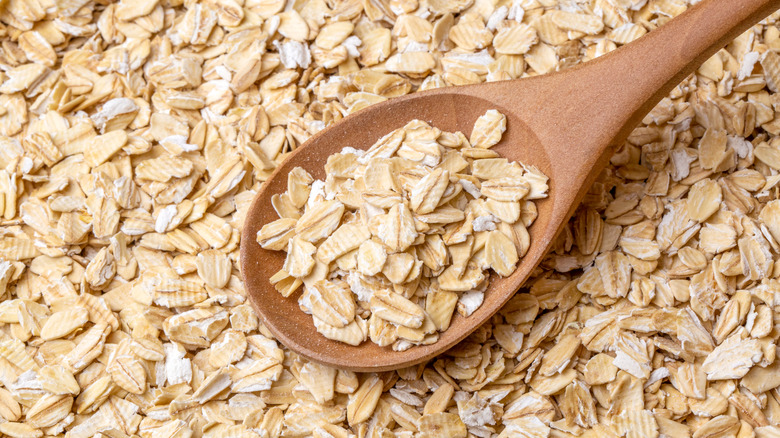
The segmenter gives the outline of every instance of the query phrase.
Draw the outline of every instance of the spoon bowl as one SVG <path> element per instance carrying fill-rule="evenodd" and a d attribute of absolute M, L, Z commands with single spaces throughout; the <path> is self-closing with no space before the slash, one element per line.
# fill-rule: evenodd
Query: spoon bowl
<path fill-rule="evenodd" d="M 507 129 L 500 143 L 491 148 L 507 159 L 534 165 L 550 176 L 553 162 L 529 127 L 510 111 L 480 97 L 448 92 L 457 90 L 449 88 L 425 93 L 418 93 L 389 101 L 386 107 L 372 106 L 348 118 L 350 123 L 340 123 L 319 133 L 291 155 L 265 184 L 252 205 L 246 218 L 242 242 L 242 271 L 251 301 L 260 314 L 265 324 L 282 343 L 305 357 L 336 367 L 358 371 L 381 371 L 411 365 L 453 346 L 479 325 L 472 322 L 488 320 L 510 297 L 537 264 L 522 262 L 512 276 L 505 278 L 493 277 L 482 306 L 466 319 L 455 313 L 448 331 L 440 333 L 439 342 L 399 352 L 368 342 L 356 347 L 328 339 L 316 332 L 311 316 L 303 313 L 298 307 L 297 300 L 301 293 L 300 289 L 288 298 L 283 298 L 267 280 L 283 266 L 285 258 L 284 252 L 264 250 L 253 238 L 263 225 L 278 218 L 271 205 L 271 196 L 286 190 L 286 175 L 296 166 L 304 167 L 316 179 L 325 179 L 323 160 L 347 146 L 366 150 L 379 138 L 414 119 L 419 119 L 445 131 L 461 131 L 468 135 L 477 118 L 490 109 L 495 109 L 507 115 Z M 550 200 L 556 194 L 556 185 L 553 179 L 550 184 L 550 198 L 535 202 L 539 215 L 536 223 L 529 228 L 531 244 L 527 257 L 539 258 L 546 250 L 545 240 L 552 240 L 557 232 L 546 227 L 543 219 L 550 216 L 552 207 Z"/>
<path fill-rule="evenodd" d="M 399 97 L 361 110 L 313 136 L 290 155 L 262 186 L 247 214 L 241 240 L 241 269 L 248 296 L 263 323 L 280 342 L 303 357 L 342 369 L 377 372 L 410 366 L 432 358 L 457 344 L 498 311 L 518 290 L 543 258 L 614 150 L 622 144 L 636 125 L 668 92 L 722 46 L 780 6 L 780 0 L 705 0 L 657 30 L 628 45 L 600 58 L 561 72 L 523 79 L 433 90 Z M 444 131 L 460 131 L 468 136 L 476 119 L 490 109 L 495 109 L 507 116 L 507 129 L 500 143 L 492 148 L 504 158 L 535 166 L 550 178 L 548 198 L 535 202 L 539 215 L 529 230 L 531 246 L 511 276 L 502 279 L 493 274 L 482 305 L 469 318 L 454 314 L 450 327 L 440 334 L 437 342 L 400 352 L 368 342 L 355 346 L 327 339 L 316 331 L 311 316 L 300 311 L 297 300 L 301 290 L 284 299 L 268 281 L 284 265 L 284 253 L 262 249 L 254 237 L 262 226 L 278 218 L 271 204 L 271 196 L 286 191 L 287 175 L 294 167 L 302 167 L 318 179 L 325 179 L 324 165 L 328 157 L 348 146 L 365 150 L 384 135 L 414 119 L 420 119 Z"/>

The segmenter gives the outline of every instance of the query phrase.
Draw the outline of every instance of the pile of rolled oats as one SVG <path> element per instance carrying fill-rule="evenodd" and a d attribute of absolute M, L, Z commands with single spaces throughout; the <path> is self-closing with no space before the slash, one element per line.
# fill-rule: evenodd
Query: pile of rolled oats
<path fill-rule="evenodd" d="M 477 119 L 469 138 L 460 132 L 444 132 L 416 119 L 382 137 L 365 152 L 349 147 L 327 159 L 325 181 L 315 180 L 304 168 L 296 167 L 288 175 L 286 192 L 272 196 L 272 204 L 280 219 L 264 225 L 255 238 L 264 249 L 287 251 L 284 267 L 269 279 L 285 298 L 304 286 L 297 303 L 304 312 L 311 314 L 317 331 L 327 338 L 358 346 L 367 339 L 381 346 L 390 346 L 397 351 L 438 342 L 438 332 L 448 330 L 455 309 L 466 318 L 481 306 L 490 278 L 489 269 L 503 277 L 511 275 L 531 244 L 527 228 L 537 218 L 535 200 L 547 197 L 547 177 L 533 166 L 508 161 L 490 148 L 499 143 L 506 128 L 506 116 L 492 109 Z"/>
<path fill-rule="evenodd" d="M 687 0 L 208 0 L 202 2 L 174 0 L 6 0 L 0 4 L 0 222 L 0 433 L 10 436 L 127 437 L 467 437 L 777 437 L 780 433 L 780 362 L 777 357 L 780 251 L 780 38 L 776 14 L 737 38 L 670 93 L 645 119 L 615 155 L 530 281 L 499 313 L 456 348 L 424 364 L 392 372 L 364 374 L 333 370 L 296 356 L 274 340 L 247 303 L 237 262 L 239 231 L 247 208 L 258 188 L 287 153 L 328 124 L 378 101 L 424 89 L 537 75 L 579 64 L 608 52 L 660 26 L 689 7 Z"/>

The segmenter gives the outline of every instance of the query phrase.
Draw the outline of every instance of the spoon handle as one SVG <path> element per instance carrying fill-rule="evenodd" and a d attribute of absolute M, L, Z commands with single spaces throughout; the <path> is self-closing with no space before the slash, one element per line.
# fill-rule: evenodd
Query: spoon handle
<path fill-rule="evenodd" d="M 552 220 L 559 220 L 563 226 L 614 152 L 650 110 L 678 84 L 727 43 L 780 7 L 780 0 L 704 0 L 679 16 L 637 40 L 597 59 L 560 72 L 527 79 L 523 88 L 511 81 L 494 83 L 492 88 L 473 88 L 475 95 L 485 96 L 507 108 L 511 108 L 529 127 L 556 165 L 550 176 L 553 184 L 578 188 L 556 197 Z"/>
<path fill-rule="evenodd" d="M 599 83 L 600 88 L 589 94 L 591 114 L 614 136 L 611 146 L 618 146 L 653 108 L 677 85 L 729 42 L 775 11 L 780 7 L 780 0 L 704 0 L 687 11 L 654 31 L 593 63 L 587 74 L 586 82 Z M 603 110 L 606 104 L 619 114 Z"/>

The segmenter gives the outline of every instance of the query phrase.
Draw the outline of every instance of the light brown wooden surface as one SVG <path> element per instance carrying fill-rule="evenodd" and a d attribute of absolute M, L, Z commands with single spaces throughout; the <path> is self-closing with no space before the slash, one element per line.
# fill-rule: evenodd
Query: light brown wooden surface
<path fill-rule="evenodd" d="M 431 358 L 453 346 L 494 314 L 521 286 L 530 273 L 539 263 L 609 157 L 647 113 L 677 84 L 726 43 L 780 7 L 780 0 L 706 0 L 657 30 L 601 58 L 562 72 L 533 78 L 441 89 L 404 96 L 369 107 L 320 132 L 290 155 L 261 188 L 247 216 L 241 242 L 241 267 L 247 293 L 264 324 L 285 346 L 307 358 L 336 367 L 360 371 L 381 371 L 409 366 Z M 347 146 L 366 149 L 380 137 L 414 119 L 421 119 L 443 130 L 470 132 L 475 120 L 488 109 L 496 109 L 507 115 L 507 130 L 501 142 L 494 149 L 507 159 L 535 165 L 550 177 L 549 198 L 538 202 L 539 218 L 530 229 L 531 247 L 512 276 L 492 281 L 482 306 L 466 319 L 456 314 L 449 329 L 441 334 L 437 343 L 400 352 L 368 342 L 356 347 L 330 340 L 316 332 L 311 317 L 300 310 L 296 301 L 301 291 L 285 299 L 270 285 L 268 278 L 281 268 L 285 253 L 263 250 L 255 240 L 256 233 L 265 224 L 278 218 L 271 205 L 271 195 L 285 191 L 287 173 L 297 166 L 303 167 L 316 178 L 323 178 L 326 158 Z"/>

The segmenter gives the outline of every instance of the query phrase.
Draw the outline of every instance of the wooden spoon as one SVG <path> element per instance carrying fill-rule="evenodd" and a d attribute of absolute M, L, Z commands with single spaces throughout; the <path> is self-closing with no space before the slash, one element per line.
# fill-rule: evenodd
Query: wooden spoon
<path fill-rule="evenodd" d="M 265 326 L 287 347 L 306 358 L 335 367 L 357 371 L 382 371 L 409 366 L 430 359 L 455 345 L 492 316 L 512 297 L 545 255 L 589 188 L 612 154 L 651 109 L 679 83 L 719 49 L 750 27 L 780 7 L 780 0 L 704 0 L 667 24 L 632 43 L 600 58 L 558 73 L 524 79 L 445 88 L 403 96 L 367 108 L 318 133 L 291 154 L 262 186 L 247 215 L 241 241 L 241 268 L 249 298 Z M 468 318 L 455 315 L 448 330 L 441 333 L 438 342 L 400 352 L 367 341 L 356 347 L 327 339 L 316 331 L 311 317 L 300 310 L 296 301 L 301 291 L 284 299 L 269 283 L 269 278 L 283 266 L 284 253 L 263 250 L 255 239 L 257 231 L 265 224 L 278 218 L 271 204 L 271 195 L 286 191 L 287 173 L 297 166 L 303 167 L 316 178 L 323 178 L 326 159 L 346 146 L 366 149 L 382 136 L 414 119 L 421 119 L 445 131 L 462 131 L 468 136 L 476 119 L 488 109 L 496 109 L 507 116 L 507 128 L 502 141 L 493 149 L 510 160 L 535 165 L 550 177 L 549 198 L 537 203 L 539 216 L 530 229 L 531 247 L 511 277 L 492 279 L 481 307 Z"/>

